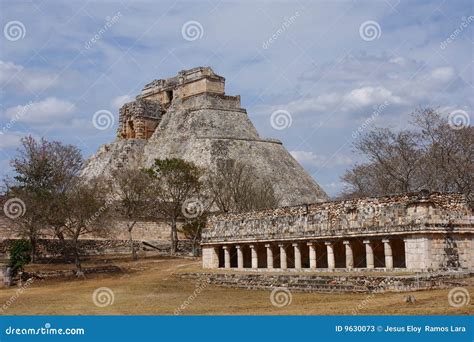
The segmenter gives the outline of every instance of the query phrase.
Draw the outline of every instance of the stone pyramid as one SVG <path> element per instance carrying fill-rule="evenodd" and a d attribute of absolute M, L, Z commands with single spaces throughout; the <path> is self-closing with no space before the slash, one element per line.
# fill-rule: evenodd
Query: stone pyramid
<path fill-rule="evenodd" d="M 276 194 L 281 200 L 281 206 L 320 202 L 327 200 L 327 195 L 313 179 L 288 152 L 279 140 L 261 138 L 249 118 L 245 109 L 240 107 L 240 96 L 225 96 L 225 79 L 214 73 L 210 67 L 199 67 L 180 72 L 173 78 L 156 80 L 146 85 L 135 101 L 125 104 L 120 110 L 119 124 L 116 140 L 112 143 L 101 146 L 98 152 L 87 161 L 82 173 L 84 177 L 92 177 L 102 175 L 108 176 L 113 169 L 128 167 L 150 167 L 155 159 L 180 158 L 190 161 L 208 170 L 217 169 L 222 161 L 233 160 L 247 164 L 260 176 L 270 180 Z"/>

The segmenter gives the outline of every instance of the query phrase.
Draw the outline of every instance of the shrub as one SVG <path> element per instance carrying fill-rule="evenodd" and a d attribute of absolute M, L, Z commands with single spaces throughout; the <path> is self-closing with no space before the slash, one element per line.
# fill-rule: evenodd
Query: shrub
<path fill-rule="evenodd" d="M 12 276 L 23 270 L 26 265 L 31 261 L 31 255 L 32 247 L 30 241 L 22 239 L 23 240 L 18 240 L 14 241 L 10 247 L 10 256 L 9 265 L 12 269 Z"/>

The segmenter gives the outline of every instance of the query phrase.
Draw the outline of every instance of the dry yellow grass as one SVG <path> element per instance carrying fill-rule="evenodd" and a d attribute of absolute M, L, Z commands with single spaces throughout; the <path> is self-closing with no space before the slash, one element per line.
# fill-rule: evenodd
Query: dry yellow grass
<path fill-rule="evenodd" d="M 449 306 L 447 297 L 449 290 L 440 290 L 420 291 L 412 293 L 416 298 L 416 304 L 405 304 L 402 299 L 408 293 L 389 293 L 372 296 L 365 294 L 349 294 L 293 293 L 291 305 L 281 308 L 273 306 L 270 300 L 270 291 L 223 288 L 211 285 L 205 286 L 195 299 L 189 300 L 195 291 L 196 285 L 193 281 L 180 279 L 173 274 L 179 272 L 199 269 L 200 260 L 157 258 L 144 259 L 134 262 L 120 258 L 109 258 L 108 263 L 121 266 L 126 272 L 122 274 L 92 275 L 85 279 L 72 279 L 36 280 L 2 313 L 12 315 L 140 315 L 173 315 L 176 309 L 188 300 L 190 303 L 182 311 L 182 315 L 321 315 L 352 314 L 353 309 L 364 303 L 359 313 L 364 315 L 371 314 L 435 315 L 442 314 L 452 315 L 457 314 L 465 315 L 474 313 L 474 307 L 472 303 L 459 309 Z M 110 288 L 114 294 L 114 301 L 112 305 L 101 307 L 94 305 L 92 298 L 93 292 L 100 287 Z M 0 289 L 0 306 L 15 296 L 18 288 Z M 474 281 L 470 278 L 468 289 L 473 294 Z M 64 268 L 64 265 L 48 265 L 49 269 Z"/>

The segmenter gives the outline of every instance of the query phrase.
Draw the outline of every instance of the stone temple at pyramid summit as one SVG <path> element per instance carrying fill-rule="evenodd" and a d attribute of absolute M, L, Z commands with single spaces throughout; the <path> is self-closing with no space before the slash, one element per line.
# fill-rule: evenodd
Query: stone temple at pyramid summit
<path fill-rule="evenodd" d="M 319 202 L 327 200 L 327 195 L 317 183 L 305 171 L 278 140 L 261 138 L 249 118 L 245 109 L 241 108 L 240 96 L 230 96 L 225 94 L 225 78 L 214 73 L 210 67 L 199 67 L 179 72 L 176 76 L 166 79 L 159 79 L 147 84 L 133 102 L 127 103 L 120 109 L 119 124 L 116 141 L 103 145 L 96 154 L 89 159 L 83 171 L 83 176 L 90 177 L 109 174 L 114 169 L 126 167 L 150 167 L 156 159 L 181 158 L 211 171 L 217 168 L 220 162 L 232 160 L 244 163 L 252 168 L 255 173 L 268 180 L 273 184 L 275 194 L 280 198 L 282 206 Z"/>

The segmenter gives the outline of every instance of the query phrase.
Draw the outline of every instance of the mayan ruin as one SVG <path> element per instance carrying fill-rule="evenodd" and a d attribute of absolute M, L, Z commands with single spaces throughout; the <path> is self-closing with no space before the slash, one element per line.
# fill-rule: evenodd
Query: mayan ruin
<path fill-rule="evenodd" d="M 109 173 L 114 169 L 131 167 L 136 168 L 150 166 L 155 159 L 170 158 L 182 158 L 210 171 L 215 170 L 224 162 L 231 160 L 245 163 L 251 166 L 256 175 L 270 181 L 276 194 L 281 198 L 280 206 L 319 202 L 327 200 L 327 195 L 303 169 L 278 140 L 261 138 L 249 118 L 245 109 L 241 108 L 239 96 L 230 96 L 225 94 L 225 78 L 216 74 L 208 67 L 199 67 L 179 72 L 177 76 L 163 80 L 156 80 L 146 85 L 135 101 L 125 104 L 120 110 L 119 124 L 116 141 L 101 147 L 97 153 L 89 159 L 82 173 L 86 178 Z"/>
<path fill-rule="evenodd" d="M 101 147 L 98 153 L 89 160 L 83 172 L 86 176 L 109 173 L 114 169 L 147 166 L 156 158 L 173 157 L 183 158 L 211 170 L 221 167 L 223 160 L 247 160 L 258 174 L 271 180 L 280 200 L 278 209 L 238 214 L 222 214 L 210 217 L 202 238 L 203 269 L 256 270 L 278 270 L 323 271 L 340 269 L 353 270 L 385 270 L 402 269 L 414 271 L 451 270 L 474 270 L 474 226 L 468 201 L 461 195 L 424 192 L 387 197 L 327 202 L 328 197 L 276 139 L 261 139 L 244 110 L 240 106 L 240 97 L 225 95 L 225 78 L 217 75 L 208 67 L 199 67 L 180 72 L 173 78 L 156 80 L 146 85 L 135 101 L 125 104 L 121 109 L 116 141 Z"/>
<path fill-rule="evenodd" d="M 474 322 L 474 49 L 474 2 L 437 0 L 185 1 L 88 1 L 0 0 L 0 341 L 73 341 L 248 342 L 336 341 L 473 342 Z"/>
<path fill-rule="evenodd" d="M 474 270 L 474 233 L 471 211 L 464 196 L 460 195 L 430 193 L 426 192 L 396 196 L 330 202 L 240 214 L 217 215 L 213 217 L 203 235 L 203 268 L 211 268 L 268 270 L 328 271 L 337 269 L 389 271 L 399 269 L 414 271 Z"/>

